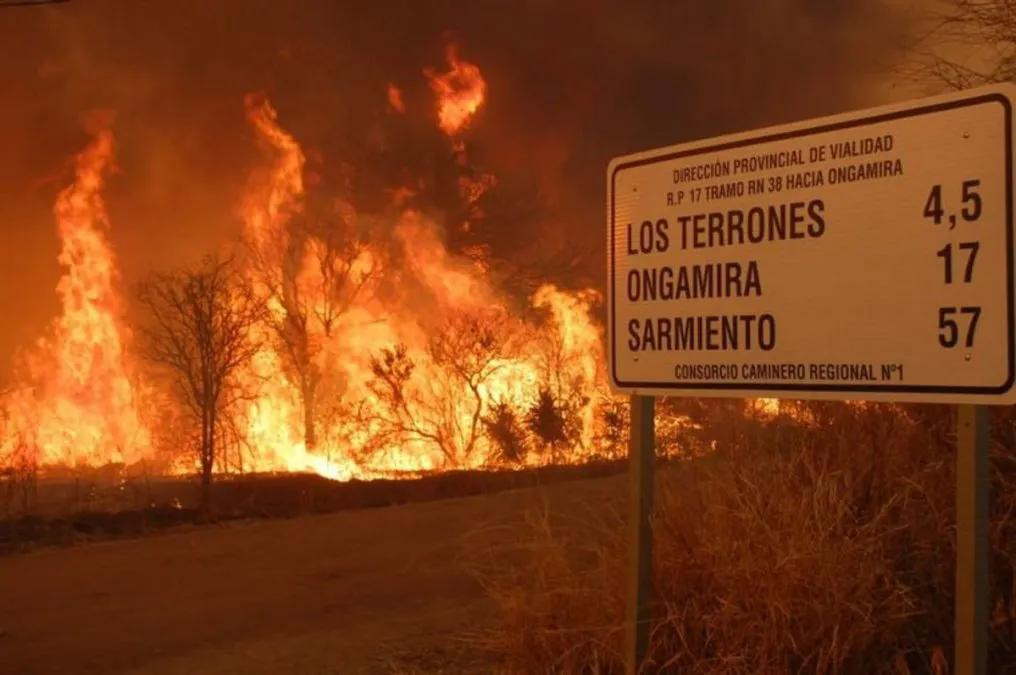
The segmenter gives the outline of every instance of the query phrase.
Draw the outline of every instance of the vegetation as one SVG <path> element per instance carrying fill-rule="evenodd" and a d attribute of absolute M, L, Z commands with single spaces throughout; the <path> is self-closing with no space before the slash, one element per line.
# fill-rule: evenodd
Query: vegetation
<path fill-rule="evenodd" d="M 143 332 L 146 357 L 164 368 L 172 381 L 181 405 L 197 434 L 193 444 L 199 462 L 202 487 L 202 509 L 208 510 L 213 472 L 225 446 L 239 437 L 234 424 L 238 404 L 252 394 L 237 377 L 238 372 L 258 353 L 260 346 L 255 328 L 264 317 L 264 306 L 245 279 L 237 273 L 231 262 L 209 258 L 197 269 L 153 277 L 141 287 L 139 296 L 151 317 Z"/>
<path fill-rule="evenodd" d="M 276 309 L 265 313 L 265 322 L 277 354 L 281 355 L 286 374 L 297 386 L 303 409 L 304 443 L 309 450 L 317 447 L 319 418 L 332 399 L 341 400 L 343 391 L 329 391 L 330 383 L 321 363 L 324 346 L 338 330 L 351 330 L 343 321 L 352 304 L 377 275 L 378 268 L 364 264 L 366 246 L 350 218 L 303 217 L 289 226 L 264 233 L 261 241 L 245 241 L 245 252 L 257 284 L 256 291 L 265 303 Z"/>
<path fill-rule="evenodd" d="M 958 90 L 994 83 L 1013 81 L 1016 77 L 1016 7 L 1011 0 L 946 0 L 930 13 L 930 26 L 913 49 L 917 57 L 909 75 L 920 81 L 930 81 Z"/>
<path fill-rule="evenodd" d="M 508 402 L 500 401 L 493 405 L 491 411 L 484 421 L 487 434 L 491 441 L 496 455 L 495 460 L 510 465 L 517 465 L 523 462 L 529 450 L 529 439 L 517 412 Z"/>
<path fill-rule="evenodd" d="M 689 673 L 947 673 L 953 642 L 955 456 L 950 407 L 801 403 L 786 405 L 770 419 L 731 414 L 725 421 L 729 443 L 712 455 L 666 467 L 660 472 L 654 521 L 654 616 L 647 670 Z M 612 517 L 592 523 L 556 522 L 551 514 L 536 514 L 527 540 L 509 542 L 477 564 L 478 573 L 499 610 L 500 625 L 484 642 L 514 672 L 620 672 L 625 559 L 623 503 L 618 503 Z M 1016 448 L 1011 441 L 1014 412 L 1006 408 L 995 416 L 993 454 L 991 673 L 1016 668 L 1016 519 Z"/>
<path fill-rule="evenodd" d="M 535 437 L 539 439 L 550 454 L 552 461 L 557 461 L 560 450 L 574 444 L 577 435 L 576 431 L 569 422 L 573 417 L 562 403 L 556 398 L 551 390 L 547 388 L 540 389 L 537 399 L 528 410 L 526 421 L 528 427 Z"/>

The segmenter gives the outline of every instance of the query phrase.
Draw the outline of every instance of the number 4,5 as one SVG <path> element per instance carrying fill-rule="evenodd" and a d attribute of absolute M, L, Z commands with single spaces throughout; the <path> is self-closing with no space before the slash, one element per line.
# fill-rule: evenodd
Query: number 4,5
<path fill-rule="evenodd" d="M 974 179 L 962 182 L 961 199 L 963 205 L 960 214 L 965 221 L 972 222 L 978 220 L 982 212 L 982 202 L 981 197 L 977 190 L 980 186 L 980 180 Z M 932 187 L 924 207 L 923 215 L 937 225 L 941 223 L 945 214 L 942 202 L 942 186 L 937 184 Z M 950 214 L 949 218 L 952 230 L 956 223 L 956 214 Z"/>

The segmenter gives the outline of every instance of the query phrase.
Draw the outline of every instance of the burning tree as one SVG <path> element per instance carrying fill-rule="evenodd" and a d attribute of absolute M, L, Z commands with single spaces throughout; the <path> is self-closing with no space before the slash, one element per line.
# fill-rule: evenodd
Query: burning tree
<path fill-rule="evenodd" d="M 244 271 L 267 310 L 259 330 L 263 348 L 248 366 L 250 379 L 269 381 L 249 407 L 250 440 L 266 451 L 259 459 L 260 466 L 284 465 L 291 469 L 310 469 L 330 475 L 352 475 L 348 456 L 333 464 L 333 451 L 343 449 L 335 422 L 347 418 L 343 399 L 348 392 L 348 356 L 339 353 L 350 334 L 343 320 L 353 310 L 361 308 L 365 291 L 377 277 L 378 266 L 354 207 L 347 200 L 327 200 L 329 208 L 309 208 L 304 181 L 305 156 L 297 140 L 280 126 L 276 110 L 264 96 L 250 94 L 245 101 L 248 120 L 271 160 L 270 166 L 252 175 L 250 187 L 241 206 L 245 243 Z"/>
<path fill-rule="evenodd" d="M 521 301 L 499 285 L 488 245 L 472 226 L 483 219 L 483 196 L 496 185 L 495 177 L 472 164 L 464 137 L 486 97 L 486 84 L 477 66 L 464 60 L 449 46 L 447 66 L 424 72 L 437 103 L 435 122 L 446 137 L 455 166 L 438 202 L 456 194 L 461 203 L 424 211 L 430 179 L 404 174 L 377 195 L 372 181 L 354 182 L 355 169 L 320 173 L 318 152 L 308 155 L 263 94 L 245 97 L 245 115 L 266 160 L 253 169 L 237 207 L 245 245 L 233 264 L 209 261 L 203 268 L 151 279 L 141 294 L 152 318 L 145 336 L 150 357 L 163 365 L 174 386 L 137 378 L 133 335 L 123 321 L 117 267 L 102 195 L 103 176 L 112 164 L 113 137 L 106 125 L 99 124 L 93 142 L 77 157 L 75 180 L 58 198 L 56 211 L 65 273 L 58 288 L 64 310 L 50 334 L 24 360 L 26 373 L 3 398 L 13 427 L 0 442 L 0 459 L 29 454 L 34 464 L 93 467 L 108 463 L 148 468 L 157 448 L 174 449 L 178 438 L 193 429 L 195 450 L 206 484 L 221 470 L 308 471 L 338 479 L 447 468 L 477 468 L 492 463 L 526 464 L 546 461 L 547 454 L 526 425 L 526 411 L 543 386 L 572 417 L 574 446 L 555 448 L 556 460 L 578 461 L 592 448 L 597 421 L 592 401 L 602 385 L 600 330 L 591 312 L 596 293 L 541 286 L 530 299 L 535 312 L 511 320 L 508 306 L 521 310 Z M 322 176 L 338 177 L 340 198 L 322 183 Z M 389 100 L 393 110 L 406 114 L 396 87 Z M 194 465 L 171 460 L 169 471 L 189 471 Z M 362 215 L 354 205 L 362 187 L 366 198 Z M 180 398 L 182 405 L 157 405 L 163 398 Z M 390 202 L 379 208 L 376 198 L 383 193 Z M 377 353 L 378 345 L 404 345 Z"/>
<path fill-rule="evenodd" d="M 447 415 L 447 422 L 460 442 L 459 446 L 462 457 L 470 457 L 481 435 L 481 417 L 487 403 L 485 386 L 494 375 L 505 366 L 505 362 L 513 353 L 513 333 L 511 323 L 503 310 L 495 309 L 487 312 L 465 312 L 453 315 L 429 341 L 428 352 L 439 373 L 446 393 L 453 406 L 457 398 L 461 402 L 462 412 L 454 411 Z M 457 396 L 457 389 L 460 393 L 464 387 L 466 396 Z"/>
<path fill-rule="evenodd" d="M 435 451 L 441 468 L 475 466 L 487 463 L 513 463 L 574 461 L 592 452 L 597 413 L 591 399 L 602 379 L 598 363 L 601 346 L 598 330 L 589 317 L 588 305 L 596 299 L 592 294 L 571 294 L 546 284 L 533 295 L 533 306 L 548 315 L 543 325 L 514 320 L 504 308 L 445 309 L 452 317 L 432 328 L 424 350 L 403 345 L 380 351 L 371 361 L 370 397 L 363 406 L 365 424 L 371 437 L 370 449 L 407 451 L 418 458 L 425 447 Z"/>
<path fill-rule="evenodd" d="M 374 378 L 369 387 L 376 398 L 367 420 L 374 432 L 374 449 L 380 449 L 404 443 L 430 443 L 438 449 L 443 464 L 448 467 L 462 466 L 471 459 L 484 436 L 483 416 L 490 403 L 489 385 L 496 374 L 506 367 L 514 348 L 514 333 L 509 319 L 503 310 L 496 309 L 484 312 L 461 312 L 453 315 L 428 339 L 425 370 L 418 378 L 412 378 L 417 367 L 404 345 L 383 350 L 370 361 Z"/>
<path fill-rule="evenodd" d="M 280 229 L 269 233 L 273 241 L 249 248 L 256 279 L 270 306 L 266 319 L 275 353 L 282 357 L 282 366 L 287 376 L 297 387 L 302 404 L 304 440 L 307 451 L 313 451 L 318 445 L 316 432 L 323 384 L 329 379 L 334 380 L 336 373 L 327 371 L 323 352 L 338 330 L 342 318 L 375 275 L 377 268 L 368 254 L 365 243 L 353 229 L 347 216 L 336 219 L 301 218 L 284 230 Z"/>
<path fill-rule="evenodd" d="M 221 260 L 210 257 L 198 268 L 154 277 L 142 285 L 138 296 L 150 315 L 150 321 L 142 330 L 147 358 L 167 369 L 184 410 L 198 432 L 196 446 L 201 475 L 202 509 L 210 508 L 210 488 L 214 469 L 224 446 L 234 437 L 233 417 L 240 403 L 253 393 L 236 376 L 261 348 L 254 329 L 264 318 L 264 306 L 244 277 L 236 272 L 231 260 Z"/>

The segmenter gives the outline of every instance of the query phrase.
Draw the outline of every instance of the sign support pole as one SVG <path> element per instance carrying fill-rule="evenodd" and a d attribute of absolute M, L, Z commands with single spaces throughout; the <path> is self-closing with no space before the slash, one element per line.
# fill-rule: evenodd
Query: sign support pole
<path fill-rule="evenodd" d="M 979 405 L 958 405 L 957 410 L 957 496 L 956 508 L 957 528 L 957 556 L 955 610 L 955 672 L 959 675 L 987 675 L 987 653 L 989 601 L 988 575 L 989 539 L 989 489 L 988 446 L 989 428 L 988 407 Z"/>
<path fill-rule="evenodd" d="M 652 552 L 651 518 L 654 486 L 653 482 L 655 449 L 654 400 L 652 396 L 633 394 L 630 398 L 629 476 L 628 547 L 627 604 L 625 622 L 625 651 L 626 673 L 633 675 L 639 672 L 648 649 L 650 621 L 649 602 L 651 590 Z"/>

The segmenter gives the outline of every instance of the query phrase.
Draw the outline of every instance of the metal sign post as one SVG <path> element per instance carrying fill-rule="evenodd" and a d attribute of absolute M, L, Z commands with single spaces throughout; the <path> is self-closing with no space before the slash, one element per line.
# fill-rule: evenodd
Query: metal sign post
<path fill-rule="evenodd" d="M 988 453 L 989 419 L 987 406 L 959 405 L 957 409 L 957 492 L 956 510 L 957 530 L 956 538 L 957 550 L 955 613 L 955 670 L 958 675 L 985 675 L 987 671 L 987 650 L 989 599 L 988 569 L 989 547 L 989 470 Z"/>
<path fill-rule="evenodd" d="M 632 394 L 630 398 L 631 419 L 629 445 L 629 507 L 628 512 L 629 562 L 627 584 L 627 596 L 625 648 L 626 671 L 631 675 L 637 673 L 644 659 L 648 647 L 650 622 L 649 604 L 651 591 L 652 550 L 651 516 L 652 512 L 655 446 L 654 409 L 654 397 Z"/>
<path fill-rule="evenodd" d="M 1016 404 L 1016 245 L 1014 155 L 1016 85 L 1002 85 L 649 150 L 613 159 L 607 168 L 607 367 L 613 391 L 632 395 L 630 554 L 626 655 L 629 672 L 637 672 L 647 650 L 652 486 L 652 396 L 663 395 L 958 403 L 956 647 L 956 673 L 986 673 L 988 617 L 987 561 L 988 541 L 987 413 L 982 406 Z"/>

